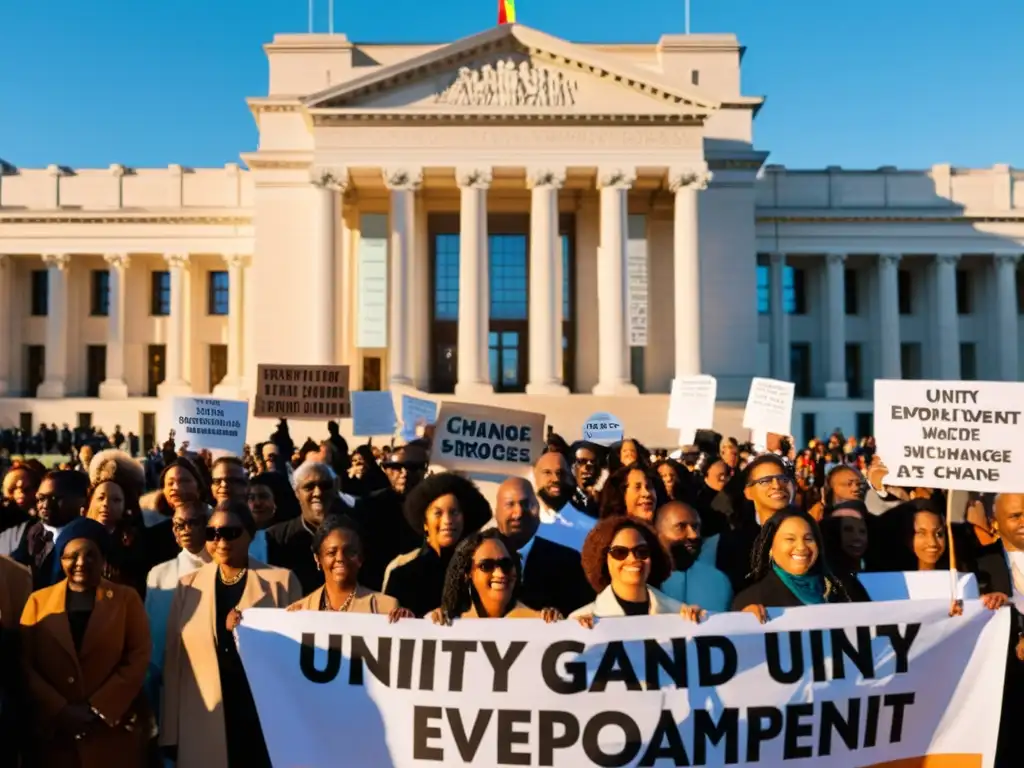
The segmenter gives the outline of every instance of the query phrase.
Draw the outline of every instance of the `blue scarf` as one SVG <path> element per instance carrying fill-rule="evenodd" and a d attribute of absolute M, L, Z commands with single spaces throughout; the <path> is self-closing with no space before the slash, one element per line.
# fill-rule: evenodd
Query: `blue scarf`
<path fill-rule="evenodd" d="M 820 572 L 801 575 L 793 575 L 781 569 L 778 565 L 773 563 L 772 566 L 776 575 L 789 590 L 797 598 L 805 605 L 819 605 L 825 603 L 825 580 Z"/>

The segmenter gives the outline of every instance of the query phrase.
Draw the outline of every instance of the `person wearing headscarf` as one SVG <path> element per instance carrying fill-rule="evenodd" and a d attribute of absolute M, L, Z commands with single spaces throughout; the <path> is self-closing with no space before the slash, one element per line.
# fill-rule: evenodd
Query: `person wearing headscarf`
<path fill-rule="evenodd" d="M 81 516 L 63 527 L 53 552 L 62 580 L 31 595 L 21 616 L 22 660 L 33 717 L 30 752 L 47 768 L 104 768 L 114 765 L 132 768 L 145 766 L 147 742 L 152 729 L 151 717 L 141 692 L 152 648 L 143 603 L 135 590 L 103 579 L 104 562 L 112 541 L 103 524 Z"/>

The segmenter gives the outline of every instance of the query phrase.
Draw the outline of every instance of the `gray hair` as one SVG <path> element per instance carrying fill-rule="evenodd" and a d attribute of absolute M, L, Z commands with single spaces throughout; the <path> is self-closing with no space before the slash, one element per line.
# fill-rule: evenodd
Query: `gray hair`
<path fill-rule="evenodd" d="M 294 473 L 292 480 L 293 488 L 297 488 L 304 480 L 307 475 L 315 471 L 322 473 L 330 477 L 333 482 L 337 483 L 337 474 L 331 466 L 325 463 L 316 461 L 308 460 L 303 463 Z"/>

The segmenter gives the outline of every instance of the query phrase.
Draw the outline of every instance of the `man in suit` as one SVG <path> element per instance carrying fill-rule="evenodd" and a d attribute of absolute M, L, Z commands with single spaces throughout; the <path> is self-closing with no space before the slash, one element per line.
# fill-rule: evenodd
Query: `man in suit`
<path fill-rule="evenodd" d="M 576 550 L 537 536 L 540 519 L 539 503 L 530 483 L 522 478 L 509 478 L 499 486 L 494 514 L 496 526 L 505 537 L 510 547 L 518 553 L 522 564 L 522 578 L 519 600 L 536 611 L 550 606 L 557 609 L 565 616 L 594 599 L 594 594 L 585 577 L 581 564 L 580 555 Z"/>
<path fill-rule="evenodd" d="M 1018 493 L 999 494 L 994 501 L 995 524 L 1001 539 L 978 550 L 976 562 L 976 575 L 985 606 L 994 610 L 1008 603 L 1013 613 L 1009 643 L 995 768 L 1018 768 L 1024 764 L 1024 750 L 1017 730 L 1020 712 L 1024 711 L 1024 662 L 1019 651 L 1024 650 L 1024 534 L 1024 494 Z"/>
<path fill-rule="evenodd" d="M 19 546 L 12 556 L 15 560 L 32 569 L 34 586 L 36 590 L 49 586 L 53 570 L 53 551 L 54 545 L 63 527 L 80 516 L 87 500 L 89 479 L 85 473 L 69 470 L 50 471 L 42 480 L 36 496 L 37 521 L 26 528 Z"/>

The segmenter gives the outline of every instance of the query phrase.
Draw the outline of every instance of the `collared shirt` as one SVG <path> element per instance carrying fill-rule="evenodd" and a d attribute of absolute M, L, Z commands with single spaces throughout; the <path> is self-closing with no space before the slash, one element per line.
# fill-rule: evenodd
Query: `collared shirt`
<path fill-rule="evenodd" d="M 53 541 L 56 542 L 60 534 L 63 529 L 63 526 L 57 527 L 50 525 L 44 522 L 40 521 L 43 529 L 51 535 Z"/>
<path fill-rule="evenodd" d="M 252 540 L 249 549 L 249 556 L 261 562 L 267 563 L 267 549 L 266 534 L 265 530 L 258 530 Z"/>

